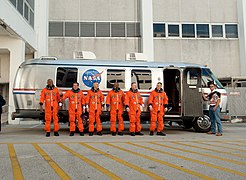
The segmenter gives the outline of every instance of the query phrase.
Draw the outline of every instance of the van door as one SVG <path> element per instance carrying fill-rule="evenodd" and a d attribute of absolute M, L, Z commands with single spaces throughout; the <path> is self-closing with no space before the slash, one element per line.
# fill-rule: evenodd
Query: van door
<path fill-rule="evenodd" d="M 201 68 L 193 67 L 186 67 L 183 72 L 183 98 L 182 102 L 183 106 L 183 112 L 184 116 L 192 116 L 196 117 L 204 115 L 203 114 L 202 98 L 201 89 Z"/>

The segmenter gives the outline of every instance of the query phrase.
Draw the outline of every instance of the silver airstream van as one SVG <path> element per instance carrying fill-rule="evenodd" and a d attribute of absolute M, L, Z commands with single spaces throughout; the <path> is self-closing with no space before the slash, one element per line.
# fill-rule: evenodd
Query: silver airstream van
<path fill-rule="evenodd" d="M 227 96 L 226 91 L 208 67 L 196 64 L 176 63 L 149 62 L 137 61 L 117 61 L 95 60 L 58 60 L 55 58 L 42 58 L 25 61 L 21 64 L 17 72 L 14 84 L 13 91 L 15 106 L 16 111 L 12 114 L 12 118 L 42 118 L 39 109 L 39 101 L 41 90 L 46 86 L 46 82 L 49 78 L 53 79 L 54 83 L 59 89 L 61 94 L 70 89 L 71 89 L 73 82 L 78 82 L 85 95 L 92 86 L 93 82 L 97 81 L 105 96 L 112 87 L 114 82 L 118 82 L 123 91 L 128 91 L 132 82 L 136 82 L 139 90 L 144 99 L 145 105 L 142 114 L 142 119 L 149 119 L 149 113 L 147 103 L 150 92 L 155 89 L 157 82 L 163 82 L 164 89 L 169 98 L 169 107 L 170 111 L 165 115 L 165 120 L 182 122 L 183 126 L 187 128 L 193 128 L 197 131 L 202 132 L 207 132 L 210 128 L 210 123 L 208 115 L 208 104 L 202 100 L 202 93 L 209 93 L 210 91 L 207 82 L 211 81 L 215 81 L 218 87 L 218 91 L 222 94 L 221 109 L 221 114 L 226 114 L 227 108 Z M 60 113 L 60 121 L 67 122 L 67 101 Z M 107 121 L 109 113 L 104 110 L 102 120 Z"/>

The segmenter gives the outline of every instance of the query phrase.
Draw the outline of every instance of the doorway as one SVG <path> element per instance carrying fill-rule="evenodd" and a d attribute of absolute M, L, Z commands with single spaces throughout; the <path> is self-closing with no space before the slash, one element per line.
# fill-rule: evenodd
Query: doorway
<path fill-rule="evenodd" d="M 165 69 L 163 75 L 164 73 L 164 90 L 166 93 L 168 97 L 168 106 L 170 109 L 169 114 L 176 115 L 181 115 L 181 97 L 180 74 L 180 70 L 178 69 Z"/>

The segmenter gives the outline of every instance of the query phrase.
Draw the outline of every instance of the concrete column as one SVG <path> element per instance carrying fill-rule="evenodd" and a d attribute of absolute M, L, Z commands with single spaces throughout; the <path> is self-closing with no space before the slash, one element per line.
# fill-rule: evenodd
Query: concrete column
<path fill-rule="evenodd" d="M 147 57 L 149 62 L 150 61 L 154 61 L 154 57 L 153 32 L 153 13 L 152 0 L 141 0 L 141 39 L 141 47 L 142 53 L 144 53 Z"/>
<path fill-rule="evenodd" d="M 13 95 L 12 91 L 13 87 L 14 80 L 15 78 L 16 72 L 19 66 L 25 59 L 25 43 L 23 40 L 19 39 L 11 38 L 7 36 L 5 37 L 1 37 L 0 40 L 0 49 L 7 49 L 10 53 L 10 62 L 9 81 L 9 98 L 8 117 L 8 123 L 11 124 L 19 124 L 19 120 L 14 120 L 16 121 L 11 120 L 11 115 L 15 110 Z"/>
<path fill-rule="evenodd" d="M 239 34 L 240 52 L 240 75 L 242 76 L 246 76 L 246 1 L 244 0 L 238 0 L 238 10 L 239 30 Z"/>
<path fill-rule="evenodd" d="M 35 53 L 35 57 L 46 56 L 48 55 L 48 26 L 49 8 L 49 4 L 48 0 L 36 0 L 35 3 L 35 31 L 37 35 L 37 50 Z"/>

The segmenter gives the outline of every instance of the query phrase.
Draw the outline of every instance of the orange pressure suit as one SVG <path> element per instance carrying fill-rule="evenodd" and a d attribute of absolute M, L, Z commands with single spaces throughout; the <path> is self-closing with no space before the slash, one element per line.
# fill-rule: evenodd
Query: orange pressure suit
<path fill-rule="evenodd" d="M 69 98 L 69 116 L 70 128 L 70 132 L 75 132 L 76 125 L 75 123 L 76 118 L 78 122 L 78 127 L 80 132 L 83 132 L 84 129 L 81 116 L 82 114 L 83 108 L 85 108 L 85 97 L 82 91 L 79 89 L 75 90 L 74 89 L 67 91 L 63 96 L 63 101 L 68 98 Z"/>
<path fill-rule="evenodd" d="M 148 103 L 150 108 L 150 106 L 152 106 L 151 117 L 150 131 L 155 131 L 156 127 L 156 122 L 158 118 L 158 125 L 157 132 L 161 132 L 164 128 L 163 118 L 164 114 L 164 110 L 166 106 L 167 108 L 168 102 L 168 98 L 165 92 L 161 88 L 159 91 L 156 89 L 152 91 L 149 97 Z"/>
<path fill-rule="evenodd" d="M 116 121 L 118 115 L 118 132 L 122 132 L 124 129 L 124 121 L 122 115 L 123 115 L 124 107 L 124 93 L 122 90 L 113 88 L 108 94 L 106 99 L 106 103 L 107 107 L 110 107 L 110 120 L 111 124 L 110 129 L 111 132 L 116 132 Z"/>
<path fill-rule="evenodd" d="M 45 128 L 44 128 L 46 132 L 50 132 L 50 125 L 53 118 L 54 128 L 54 132 L 58 132 L 59 128 L 59 123 L 58 116 L 59 106 L 58 104 L 60 100 L 60 96 L 58 88 L 57 88 L 53 85 L 52 87 L 48 86 L 41 91 L 40 99 L 40 103 L 38 104 L 43 105 L 45 101 Z"/>
<path fill-rule="evenodd" d="M 131 88 L 126 94 L 125 98 L 125 102 L 126 108 L 128 108 L 131 110 L 128 113 L 130 121 L 130 132 L 132 133 L 136 132 L 140 132 L 142 127 L 141 128 L 140 120 L 141 110 L 140 106 L 143 106 L 144 104 L 143 100 L 138 90 L 133 91 Z"/>
<path fill-rule="evenodd" d="M 88 92 L 87 96 L 86 97 L 86 103 L 87 109 L 89 106 L 89 132 L 94 132 L 94 123 L 96 119 L 96 124 L 97 132 L 98 132 L 102 131 L 102 127 L 100 117 L 102 111 L 102 107 L 104 104 L 104 95 L 103 95 L 101 90 L 97 89 L 97 90 L 92 87 Z"/>

